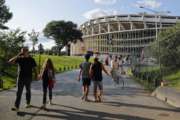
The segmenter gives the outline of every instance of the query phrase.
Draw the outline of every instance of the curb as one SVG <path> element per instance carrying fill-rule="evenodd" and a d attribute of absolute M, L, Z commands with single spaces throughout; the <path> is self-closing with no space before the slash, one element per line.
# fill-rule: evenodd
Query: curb
<path fill-rule="evenodd" d="M 174 106 L 175 107 L 180 108 L 180 91 L 177 90 L 173 88 L 169 87 L 160 87 L 156 89 L 152 94 L 152 96 L 154 96 L 159 99 L 163 101 L 164 101 L 170 105 Z"/>

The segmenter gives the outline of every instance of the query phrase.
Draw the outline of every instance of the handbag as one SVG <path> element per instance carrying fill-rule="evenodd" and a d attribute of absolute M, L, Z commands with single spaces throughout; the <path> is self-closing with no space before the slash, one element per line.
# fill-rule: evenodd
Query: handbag
<path fill-rule="evenodd" d="M 49 88 L 52 88 L 50 89 L 54 88 L 54 85 L 55 81 L 51 79 L 49 81 L 48 79 L 48 84 Z"/>

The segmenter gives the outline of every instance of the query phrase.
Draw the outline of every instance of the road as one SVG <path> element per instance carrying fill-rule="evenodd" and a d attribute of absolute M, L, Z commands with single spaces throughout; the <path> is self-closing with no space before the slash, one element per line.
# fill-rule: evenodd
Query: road
<path fill-rule="evenodd" d="M 104 83 L 104 94 L 102 103 L 97 103 L 93 102 L 92 85 L 91 86 L 90 96 L 91 102 L 85 102 L 80 99 L 82 94 L 81 91 L 81 82 L 77 82 L 78 70 L 67 72 L 60 74 L 56 75 L 57 81 L 54 90 L 53 105 L 48 105 L 46 111 L 39 109 L 42 104 L 42 85 L 41 81 L 36 81 L 32 83 L 32 103 L 33 107 L 28 109 L 25 108 L 25 94 L 22 98 L 22 102 L 19 114 L 10 110 L 14 103 L 15 97 L 15 89 L 7 90 L 9 91 L 4 91 L 0 93 L 0 120 L 180 120 L 180 110 L 170 106 L 163 102 L 158 100 L 150 95 L 150 93 L 146 91 L 138 84 L 130 78 L 126 76 L 123 77 L 125 84 L 125 89 L 122 88 L 122 84 L 115 86 L 113 82 L 109 76 L 104 76 L 103 85 Z"/>

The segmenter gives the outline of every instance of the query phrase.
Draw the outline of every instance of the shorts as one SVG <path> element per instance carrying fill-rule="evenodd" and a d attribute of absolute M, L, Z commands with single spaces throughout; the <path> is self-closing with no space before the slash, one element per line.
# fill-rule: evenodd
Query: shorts
<path fill-rule="evenodd" d="M 89 78 L 82 78 L 82 82 L 83 86 L 85 85 L 90 86 L 91 84 L 91 79 Z"/>
<path fill-rule="evenodd" d="M 97 88 L 98 86 L 99 90 L 103 90 L 103 85 L 102 81 L 93 81 L 94 85 L 94 90 L 98 89 Z"/>

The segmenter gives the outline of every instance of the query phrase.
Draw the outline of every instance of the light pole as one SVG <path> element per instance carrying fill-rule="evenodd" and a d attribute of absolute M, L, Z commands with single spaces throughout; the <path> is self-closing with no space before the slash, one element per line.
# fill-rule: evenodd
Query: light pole
<path fill-rule="evenodd" d="M 41 64 L 41 55 L 43 51 L 43 45 L 41 43 L 38 45 L 39 57 L 39 69 L 38 67 L 39 71 L 38 71 L 40 74 Z"/>
<path fill-rule="evenodd" d="M 171 12 L 169 11 L 165 11 L 161 12 L 163 11 L 158 11 L 148 8 L 147 8 L 143 6 L 140 6 L 138 7 L 149 11 L 154 13 L 155 15 L 155 24 L 156 36 L 156 40 L 158 43 L 158 50 L 159 54 L 158 58 L 159 64 L 159 71 L 160 69 L 159 73 L 161 78 L 161 81 L 158 81 L 160 82 L 156 83 L 156 86 L 159 86 L 161 84 L 159 83 L 162 82 L 163 77 L 162 73 L 162 69 L 160 68 L 162 68 L 161 64 L 160 49 L 160 40 L 158 38 L 158 23 L 160 23 L 160 18 L 158 21 L 159 16 L 163 13 L 163 14 L 167 14 Z"/>

